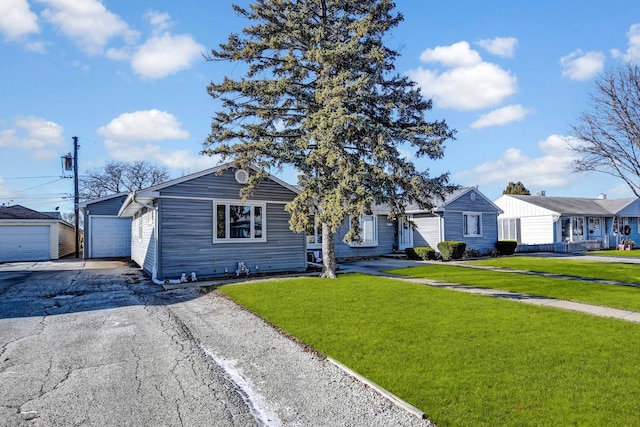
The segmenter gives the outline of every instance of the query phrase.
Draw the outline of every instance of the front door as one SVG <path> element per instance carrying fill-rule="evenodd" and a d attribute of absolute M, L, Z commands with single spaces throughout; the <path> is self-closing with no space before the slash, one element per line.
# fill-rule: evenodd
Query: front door
<path fill-rule="evenodd" d="M 403 251 L 407 248 L 413 247 L 413 227 L 407 222 L 399 218 L 398 223 L 398 249 Z M 410 215 L 408 219 L 411 219 Z"/>

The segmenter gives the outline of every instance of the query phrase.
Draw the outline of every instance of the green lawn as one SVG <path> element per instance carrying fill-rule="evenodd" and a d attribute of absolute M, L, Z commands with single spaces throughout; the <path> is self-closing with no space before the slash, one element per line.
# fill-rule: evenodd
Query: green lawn
<path fill-rule="evenodd" d="M 628 251 L 621 251 L 616 249 L 596 251 L 591 251 L 586 254 L 588 255 L 608 256 L 617 257 L 629 257 L 631 258 L 636 257 L 640 257 L 640 249 L 636 248 L 636 249 Z"/>
<path fill-rule="evenodd" d="M 220 290 L 280 328 L 321 352 L 343 363 L 422 410 L 439 426 L 528 426 L 591 425 L 623 426 L 640 424 L 640 325 L 462 293 L 378 277 L 354 274 L 341 276 L 336 280 L 304 278 L 224 286 Z"/>
<path fill-rule="evenodd" d="M 405 268 L 388 271 L 391 273 L 452 283 L 489 288 L 579 302 L 635 311 L 640 311 L 640 288 L 612 285 L 583 281 L 544 277 L 517 273 L 501 272 L 442 264 L 433 264 L 429 265 Z M 593 263 L 593 268 L 601 265 Z M 634 266 L 636 269 L 640 270 L 640 266 Z M 512 265 L 511 268 L 521 268 Z M 534 269 L 539 272 L 544 269 Z M 551 266 L 547 270 L 552 270 Z"/>
<path fill-rule="evenodd" d="M 515 256 L 511 257 L 503 257 L 469 262 L 472 264 L 507 268 L 567 275 L 581 277 L 585 277 L 617 281 L 640 284 L 640 265 L 609 262 L 567 259 L 563 258 Z M 621 252 L 634 252 L 632 251 L 618 251 Z"/>

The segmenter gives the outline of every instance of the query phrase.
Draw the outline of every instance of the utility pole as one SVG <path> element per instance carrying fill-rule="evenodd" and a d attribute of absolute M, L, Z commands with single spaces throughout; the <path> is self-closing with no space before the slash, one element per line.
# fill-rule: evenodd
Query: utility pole
<path fill-rule="evenodd" d="M 79 259 L 79 245 L 80 241 L 79 236 L 79 191 L 78 168 L 78 137 L 72 137 L 74 144 L 74 158 L 73 162 L 74 170 L 74 202 L 75 224 L 75 257 Z"/>

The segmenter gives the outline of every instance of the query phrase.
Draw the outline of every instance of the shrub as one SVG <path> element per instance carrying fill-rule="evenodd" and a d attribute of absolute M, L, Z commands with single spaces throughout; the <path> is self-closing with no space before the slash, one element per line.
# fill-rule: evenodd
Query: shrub
<path fill-rule="evenodd" d="M 406 248 L 405 251 L 405 253 L 409 259 L 414 260 L 420 260 L 420 259 L 413 248 Z"/>
<path fill-rule="evenodd" d="M 437 244 L 437 246 L 442 258 L 444 261 L 461 259 L 464 255 L 466 247 L 466 243 L 459 241 L 444 241 Z"/>
<path fill-rule="evenodd" d="M 405 249 L 405 252 L 409 258 L 413 260 L 433 260 L 437 259 L 436 252 L 434 248 L 428 247 L 416 247 L 414 248 L 409 248 Z"/>
<path fill-rule="evenodd" d="M 467 249 L 466 249 L 464 253 L 464 257 L 465 259 L 478 258 L 482 256 L 482 252 L 479 250 L 471 248 Z"/>
<path fill-rule="evenodd" d="M 496 242 L 496 248 L 498 255 L 511 255 L 515 252 L 517 245 L 517 241 L 513 240 L 501 240 Z"/>

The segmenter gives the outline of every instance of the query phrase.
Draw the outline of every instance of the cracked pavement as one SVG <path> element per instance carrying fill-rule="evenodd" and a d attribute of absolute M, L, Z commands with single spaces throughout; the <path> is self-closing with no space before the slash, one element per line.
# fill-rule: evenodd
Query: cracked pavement
<path fill-rule="evenodd" d="M 74 260 L 54 263 L 0 264 L 0 397 L 0 425 L 11 426 L 96 426 L 100 425 L 175 426 L 203 425 L 242 426 L 257 424 L 248 407 L 229 382 L 210 362 L 170 310 L 170 304 L 199 296 L 194 292 L 172 295 L 164 293 L 158 302 L 159 287 L 149 283 L 139 271 L 120 261 L 87 262 Z"/>

